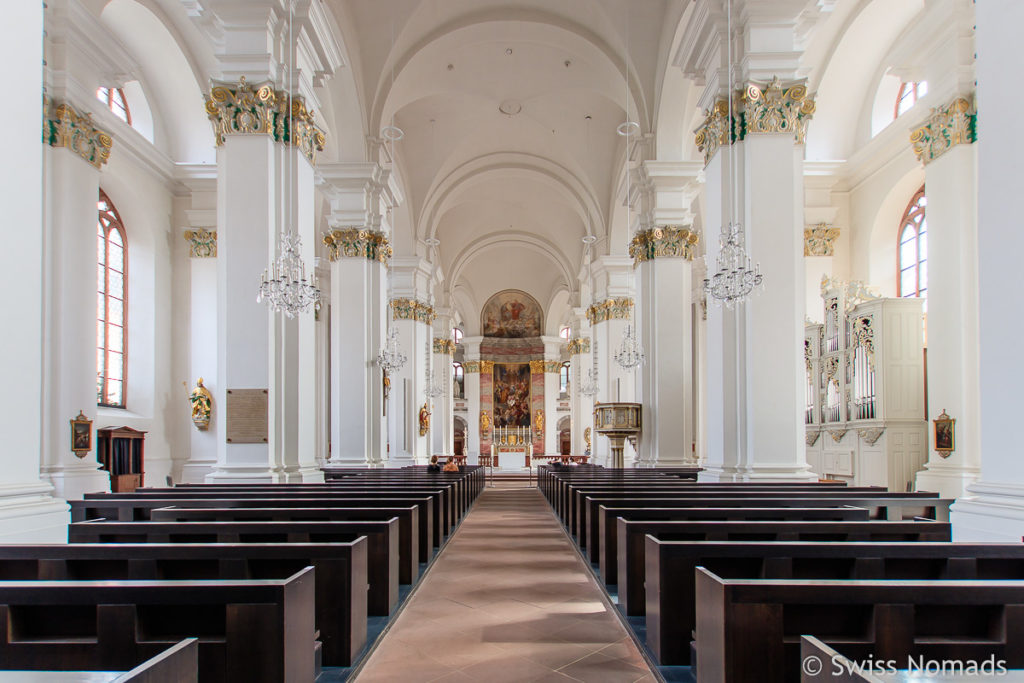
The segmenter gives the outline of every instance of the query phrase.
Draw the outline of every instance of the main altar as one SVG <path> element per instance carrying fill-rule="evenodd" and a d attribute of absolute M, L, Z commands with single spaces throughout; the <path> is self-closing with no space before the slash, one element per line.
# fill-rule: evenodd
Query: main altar
<path fill-rule="evenodd" d="M 491 446 L 491 462 L 493 467 L 508 470 L 525 469 L 531 467 L 531 460 L 533 453 L 532 433 L 530 427 L 496 427 Z"/>

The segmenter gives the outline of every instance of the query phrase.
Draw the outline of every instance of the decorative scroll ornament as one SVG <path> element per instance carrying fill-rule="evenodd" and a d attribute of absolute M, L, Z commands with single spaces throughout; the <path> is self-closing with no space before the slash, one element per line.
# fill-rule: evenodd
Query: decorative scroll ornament
<path fill-rule="evenodd" d="M 749 83 L 741 97 L 742 137 L 752 134 L 764 134 L 793 133 L 796 143 L 804 143 L 807 124 L 815 111 L 815 102 L 808 94 L 805 83 L 799 82 L 784 87 L 777 76 L 768 84 Z"/>
<path fill-rule="evenodd" d="M 631 310 L 634 304 L 631 298 L 625 297 L 623 298 L 614 298 L 593 304 L 587 310 L 587 317 L 592 325 L 614 319 L 629 319 Z"/>
<path fill-rule="evenodd" d="M 343 258 L 362 258 L 387 264 L 393 254 L 393 250 L 386 234 L 382 232 L 355 228 L 337 229 L 327 232 L 322 239 L 323 243 L 328 249 L 328 258 L 332 263 Z"/>
<path fill-rule="evenodd" d="M 701 126 L 695 130 L 695 142 L 698 149 L 703 155 L 705 167 L 709 164 L 718 149 L 730 144 L 730 129 L 729 103 L 725 98 L 721 98 L 716 101 L 711 110 L 705 110 L 705 119 Z M 731 137 L 735 140 L 735 128 Z"/>
<path fill-rule="evenodd" d="M 812 227 L 804 229 L 804 256 L 834 256 L 834 241 L 840 235 L 840 230 L 831 226 L 826 223 L 820 223 Z"/>
<path fill-rule="evenodd" d="M 90 113 L 81 114 L 70 105 L 65 103 L 55 105 L 49 98 L 44 98 L 43 142 L 53 147 L 67 148 L 98 169 L 108 162 L 113 142 L 110 134 L 94 127 Z"/>
<path fill-rule="evenodd" d="M 188 230 L 184 231 L 184 237 L 189 243 L 189 256 L 195 258 L 213 258 L 217 256 L 217 231 L 210 231 L 205 228 L 200 228 L 197 230 Z"/>
<path fill-rule="evenodd" d="M 480 361 L 465 361 L 463 364 L 463 369 L 464 373 L 481 373 Z"/>
<path fill-rule="evenodd" d="M 870 428 L 863 428 L 857 429 L 858 436 L 869 445 L 872 446 L 876 443 L 885 430 L 885 427 L 872 427 Z"/>
<path fill-rule="evenodd" d="M 837 357 L 831 356 L 826 359 L 825 364 L 826 378 L 829 380 L 834 380 L 839 369 L 839 361 Z"/>
<path fill-rule="evenodd" d="M 269 82 L 257 86 L 247 83 L 243 75 L 237 85 L 223 84 L 214 86 L 206 100 L 206 112 L 213 126 L 217 146 L 223 145 L 228 135 L 246 134 L 251 135 L 267 134 L 276 141 L 295 146 L 314 164 L 316 153 L 323 150 L 327 136 L 315 124 L 312 113 L 307 109 L 303 97 L 298 95 L 291 97 L 285 92 L 275 90 Z"/>
<path fill-rule="evenodd" d="M 436 317 L 434 309 L 428 304 L 412 299 L 391 299 L 390 304 L 392 311 L 393 320 L 412 320 L 424 323 L 429 325 L 433 323 Z"/>
<path fill-rule="evenodd" d="M 873 335 L 873 320 L 871 316 L 867 316 L 861 317 L 859 316 L 853 319 L 853 328 L 851 334 L 853 346 L 863 346 L 870 360 L 874 354 Z"/>
<path fill-rule="evenodd" d="M 529 363 L 531 374 L 543 374 L 545 369 L 545 360 L 530 360 Z"/>
<path fill-rule="evenodd" d="M 192 420 L 196 428 L 201 431 L 206 431 L 210 424 L 212 412 L 212 403 L 213 399 L 212 395 L 204 385 L 202 376 L 200 377 L 190 395 L 191 411 Z"/>
<path fill-rule="evenodd" d="M 849 429 L 844 428 L 838 429 L 828 430 L 829 434 L 835 443 L 840 443 L 843 438 Z"/>
<path fill-rule="evenodd" d="M 837 278 L 831 278 L 823 274 L 820 285 L 821 296 L 827 299 L 831 298 L 832 293 L 839 292 L 843 293 L 845 302 L 845 311 L 849 312 L 854 307 L 862 303 L 881 298 L 881 294 L 874 288 L 869 286 L 862 281 L 856 280 L 845 282 Z"/>
<path fill-rule="evenodd" d="M 927 123 L 911 133 L 910 140 L 918 160 L 926 165 L 944 154 L 956 145 L 971 144 L 977 141 L 977 113 L 972 98 L 958 97 L 945 107 L 933 108 Z"/>
<path fill-rule="evenodd" d="M 433 352 L 436 353 L 450 355 L 454 355 L 455 349 L 455 343 L 453 339 L 447 338 L 433 338 Z"/>
<path fill-rule="evenodd" d="M 700 236 L 689 228 L 673 226 L 665 226 L 638 231 L 634 236 L 629 247 L 629 254 L 634 260 L 634 268 L 643 262 L 653 260 L 657 258 L 683 258 L 692 262 L 694 255 L 694 248 Z"/>
<path fill-rule="evenodd" d="M 481 360 L 480 363 L 480 372 L 483 374 L 492 374 L 493 372 L 494 362 L 487 360 Z"/>
<path fill-rule="evenodd" d="M 808 447 L 813 446 L 817 441 L 820 436 L 821 432 L 817 430 L 807 430 L 805 434 L 805 442 Z"/>
<path fill-rule="evenodd" d="M 805 340 L 804 344 L 804 355 L 806 371 L 810 373 L 812 369 L 812 352 L 811 345 L 809 340 Z"/>
<path fill-rule="evenodd" d="M 574 338 L 568 342 L 568 351 L 570 355 L 576 355 L 590 352 L 591 343 L 589 338 Z"/>

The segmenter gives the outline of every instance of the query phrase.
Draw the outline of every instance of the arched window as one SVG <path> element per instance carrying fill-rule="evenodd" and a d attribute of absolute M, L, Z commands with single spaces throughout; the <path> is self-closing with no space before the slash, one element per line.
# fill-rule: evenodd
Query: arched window
<path fill-rule="evenodd" d="M 908 205 L 900 225 L 898 237 L 898 296 L 903 297 L 925 297 L 927 289 L 927 246 L 926 205 L 925 190 L 923 186 L 914 196 Z"/>
<path fill-rule="evenodd" d="M 104 406 L 125 407 L 126 344 L 127 268 L 126 235 L 123 224 L 114 206 L 104 192 L 100 190 L 98 204 L 98 236 L 97 255 L 98 259 L 97 404 Z"/>
<path fill-rule="evenodd" d="M 564 326 L 560 328 L 559 337 L 564 340 L 568 341 L 570 337 L 571 331 L 569 326 Z"/>
<path fill-rule="evenodd" d="M 453 387 L 454 398 L 464 398 L 464 368 L 460 362 L 453 362 L 452 365 Z"/>
<path fill-rule="evenodd" d="M 463 336 L 463 331 L 457 327 L 452 328 L 452 334 L 455 344 L 461 343 Z"/>
<path fill-rule="evenodd" d="M 904 82 L 902 83 L 897 97 L 894 110 L 894 119 L 896 119 L 916 104 L 917 100 L 927 94 L 928 89 L 928 85 L 925 80 L 920 82 Z"/>
<path fill-rule="evenodd" d="M 130 111 L 122 88 L 113 88 L 99 87 L 96 92 L 97 98 L 106 104 L 109 109 L 117 116 L 130 125 L 132 124 Z"/>
<path fill-rule="evenodd" d="M 560 393 L 564 395 L 568 392 L 570 377 L 570 362 L 563 362 L 559 372 L 560 389 Z"/>

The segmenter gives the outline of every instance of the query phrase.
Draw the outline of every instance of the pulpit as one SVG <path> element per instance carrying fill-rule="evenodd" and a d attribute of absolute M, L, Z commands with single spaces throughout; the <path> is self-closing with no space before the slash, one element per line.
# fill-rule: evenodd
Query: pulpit
<path fill-rule="evenodd" d="M 624 464 L 624 443 L 627 437 L 636 449 L 636 439 L 641 432 L 642 424 L 642 405 L 638 403 L 597 403 L 594 409 L 595 431 L 608 437 L 611 444 L 611 467 L 622 468 Z"/>

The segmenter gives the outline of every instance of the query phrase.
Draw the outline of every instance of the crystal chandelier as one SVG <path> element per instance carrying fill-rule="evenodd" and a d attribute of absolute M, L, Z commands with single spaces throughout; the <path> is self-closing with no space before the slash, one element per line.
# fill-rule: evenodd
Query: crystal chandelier
<path fill-rule="evenodd" d="M 439 397 L 444 394 L 445 390 L 444 386 L 434 375 L 431 368 L 431 364 L 428 360 L 425 376 L 425 386 L 424 393 L 425 397 L 429 399 Z M 427 357 L 429 360 L 431 350 L 429 340 L 427 346 Z"/>
<path fill-rule="evenodd" d="M 720 248 L 717 258 L 717 271 L 712 277 L 704 279 L 704 291 L 711 296 L 719 303 L 723 304 L 728 308 L 732 308 L 736 302 L 742 302 L 755 288 L 763 286 L 763 277 L 758 264 L 751 268 L 751 260 L 744 247 L 744 237 L 742 227 L 739 223 L 730 223 L 720 236 Z"/>
<path fill-rule="evenodd" d="M 299 254 L 301 247 L 301 237 L 289 231 L 281 236 L 278 259 L 272 264 L 269 274 L 266 268 L 263 273 L 256 302 L 266 301 L 273 312 L 283 312 L 289 319 L 312 306 L 318 309 L 321 295 L 315 271 L 311 274 L 308 283 L 305 273 L 305 267 Z"/>
<path fill-rule="evenodd" d="M 377 356 L 376 363 L 386 374 L 391 374 L 401 369 L 405 364 L 407 359 L 404 353 L 402 353 L 398 345 L 398 332 L 396 328 L 390 329 L 385 343 L 382 347 Z"/>
<path fill-rule="evenodd" d="M 591 367 L 587 372 L 586 378 L 580 381 L 579 392 L 581 395 L 589 397 L 595 396 L 599 390 L 597 369 Z"/>
<path fill-rule="evenodd" d="M 646 358 L 641 345 L 634 332 L 632 325 L 627 324 L 623 336 L 622 341 L 618 349 L 614 353 L 613 357 L 617 364 L 627 370 L 633 369 L 645 362 Z"/>

